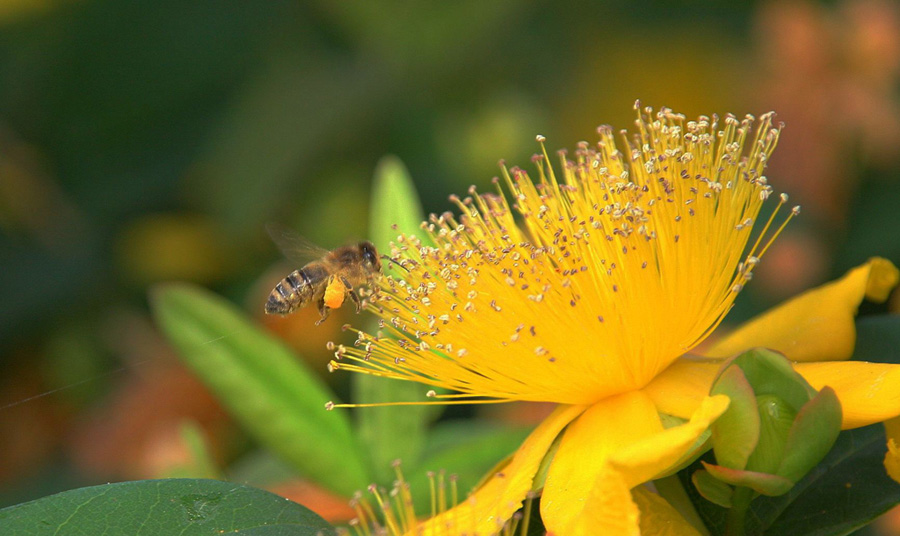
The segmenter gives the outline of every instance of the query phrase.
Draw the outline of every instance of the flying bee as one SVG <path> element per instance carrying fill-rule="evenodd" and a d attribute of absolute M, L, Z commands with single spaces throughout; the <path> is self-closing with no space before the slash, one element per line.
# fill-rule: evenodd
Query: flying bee
<path fill-rule="evenodd" d="M 316 302 L 321 317 L 315 324 L 321 324 L 328 316 L 331 309 L 340 308 L 348 294 L 355 304 L 358 313 L 361 307 L 361 300 L 354 287 L 369 282 L 381 272 L 381 263 L 374 245 L 368 241 L 362 241 L 354 245 L 343 246 L 330 251 L 317 247 L 294 233 L 275 224 L 269 224 L 266 229 L 287 258 L 296 262 L 313 257 L 319 258 L 294 271 L 277 284 L 269 296 L 264 309 L 267 314 L 286 315 Z"/>

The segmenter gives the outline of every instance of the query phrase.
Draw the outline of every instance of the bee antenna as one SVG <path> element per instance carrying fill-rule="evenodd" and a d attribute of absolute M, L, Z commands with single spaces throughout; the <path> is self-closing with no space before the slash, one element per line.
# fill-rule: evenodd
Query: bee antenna
<path fill-rule="evenodd" d="M 387 255 L 381 255 L 380 259 L 381 258 L 387 260 L 395 264 L 406 271 L 409 272 L 409 270 L 399 262 L 396 260 L 392 258 Z"/>

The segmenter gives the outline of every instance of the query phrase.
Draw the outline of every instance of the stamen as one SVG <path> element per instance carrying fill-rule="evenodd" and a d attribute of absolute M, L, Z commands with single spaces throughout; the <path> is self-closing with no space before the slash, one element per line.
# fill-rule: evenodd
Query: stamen
<path fill-rule="evenodd" d="M 447 401 L 443 400 L 431 402 L 426 401 L 416 402 L 396 402 L 366 403 L 362 404 L 356 403 L 339 403 L 329 402 L 325 404 L 325 409 L 329 411 L 338 408 L 365 408 L 376 407 L 399 406 L 450 405 L 494 404 L 507 403 L 513 401 L 508 399 L 497 399 L 493 400 L 475 399 L 468 398 L 454 401 Z M 444 398 L 442 395 L 435 398 Z M 457 395 L 461 397 L 467 395 Z"/>
<path fill-rule="evenodd" d="M 768 241 L 762 250 L 759 254 L 760 259 L 769 248 L 775 240 L 782 232 L 790 221 L 795 217 L 799 215 L 800 211 L 800 206 L 798 205 L 793 207 L 789 215 L 782 223 L 776 231 Z"/>
<path fill-rule="evenodd" d="M 742 118 L 710 116 L 691 121 L 665 108 L 655 114 L 637 104 L 636 132 L 631 136 L 601 126 L 597 145 L 581 143 L 571 155 L 559 153 L 559 171 L 551 161 L 542 135 L 537 138 L 541 150 L 535 159 L 536 181 L 522 169 L 501 164 L 496 193 L 479 194 L 472 188 L 468 198 L 450 197 L 462 215 L 432 216 L 424 228 L 432 247 L 410 237 L 399 237 L 390 257 L 405 273 L 380 278 L 367 308 L 380 318 L 377 338 L 358 331 L 354 345 L 328 345 L 335 354 L 328 370 L 345 370 L 423 383 L 435 389 L 418 402 L 359 404 L 329 404 L 328 408 L 397 405 L 496 403 L 519 399 L 583 405 L 646 384 L 682 354 L 694 348 L 722 322 L 739 292 L 751 280 L 753 268 L 798 211 L 780 220 L 783 195 L 758 235 L 753 235 L 754 223 L 772 190 L 763 173 L 780 134 L 771 114 Z"/>
<path fill-rule="evenodd" d="M 760 232 L 756 241 L 749 251 L 748 256 L 754 256 L 759 257 L 762 255 L 754 255 L 757 249 L 764 238 L 768 230 L 775 219 L 780 209 L 788 200 L 788 196 L 782 193 L 779 197 L 779 202 L 768 219 L 762 230 Z"/>
<path fill-rule="evenodd" d="M 436 485 L 435 487 L 434 471 L 428 471 L 427 474 L 430 489 L 431 507 L 431 513 L 430 517 L 434 518 L 438 515 L 439 511 L 437 505 L 438 502 L 435 491 Z"/>
<path fill-rule="evenodd" d="M 356 493 L 350 503 L 358 517 L 348 523 L 356 536 L 404 536 L 421 533 L 426 529 L 424 525 L 428 524 L 429 534 L 452 536 L 464 534 L 475 534 L 473 526 L 463 526 L 458 510 L 458 477 L 454 474 L 447 475 L 444 470 L 428 471 L 430 518 L 440 517 L 440 520 L 418 522 L 413 504 L 413 491 L 403 475 L 400 460 L 392 462 L 396 479 L 389 492 L 372 485 L 368 486 L 366 494 Z M 530 492 L 526 499 L 524 512 L 516 512 L 511 520 L 498 526 L 494 535 L 513 536 L 517 529 L 520 536 L 526 536 L 530 519 L 530 511 L 535 495 Z M 482 518 L 496 518 L 493 512 L 476 512 L 474 516 L 465 516 L 465 522 L 469 525 Z M 348 536 L 350 531 L 339 527 L 337 535 Z M 474 499 L 470 498 L 468 503 L 477 509 Z"/>

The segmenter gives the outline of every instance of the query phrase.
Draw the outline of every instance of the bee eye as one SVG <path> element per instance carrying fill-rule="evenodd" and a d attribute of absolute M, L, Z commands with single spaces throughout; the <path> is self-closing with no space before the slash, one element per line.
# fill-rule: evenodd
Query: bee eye
<path fill-rule="evenodd" d="M 363 259 L 368 263 L 374 266 L 377 266 L 377 257 L 373 247 L 368 244 L 364 244 L 361 246 Z"/>

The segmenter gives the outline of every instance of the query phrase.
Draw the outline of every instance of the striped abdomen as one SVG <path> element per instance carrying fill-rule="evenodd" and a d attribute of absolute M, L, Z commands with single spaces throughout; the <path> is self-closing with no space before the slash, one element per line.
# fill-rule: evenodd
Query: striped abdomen
<path fill-rule="evenodd" d="M 286 315 L 311 303 L 318 293 L 319 295 L 327 280 L 328 273 L 325 267 L 316 263 L 312 263 L 299 270 L 295 270 L 275 286 L 266 303 L 264 311 L 268 314 L 275 314 Z"/>

